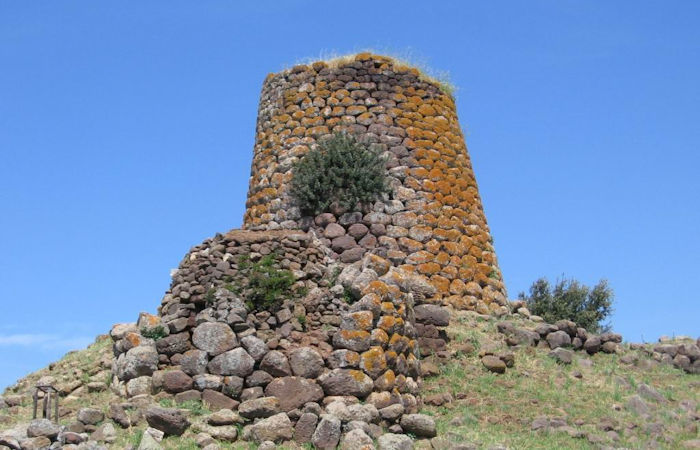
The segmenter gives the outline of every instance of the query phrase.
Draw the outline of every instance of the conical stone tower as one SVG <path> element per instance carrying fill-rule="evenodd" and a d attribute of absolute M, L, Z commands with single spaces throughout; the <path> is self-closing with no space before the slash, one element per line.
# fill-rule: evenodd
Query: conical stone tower
<path fill-rule="evenodd" d="M 366 53 L 331 61 L 297 66 L 266 78 L 261 95 L 244 228 L 254 230 L 295 229 L 315 229 L 339 260 L 352 263 L 369 251 L 388 258 L 397 266 L 420 273 L 430 279 L 438 293 L 433 301 L 487 313 L 497 309 L 506 302 L 506 293 L 470 160 L 460 127 L 453 98 L 440 83 L 390 58 Z M 360 140 L 380 146 L 388 160 L 387 165 L 393 188 L 392 194 L 363 213 L 336 211 L 315 217 L 303 217 L 289 192 L 292 166 L 320 139 L 340 131 L 352 133 Z"/>

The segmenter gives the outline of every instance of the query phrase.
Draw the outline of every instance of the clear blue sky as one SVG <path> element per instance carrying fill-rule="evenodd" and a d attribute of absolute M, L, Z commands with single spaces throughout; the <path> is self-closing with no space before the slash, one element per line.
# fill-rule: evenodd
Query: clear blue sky
<path fill-rule="evenodd" d="M 210 235 L 241 225 L 247 188 L 259 92 L 265 75 L 304 59 L 330 52 L 346 53 L 370 47 L 412 56 L 438 70 L 448 71 L 458 88 L 457 105 L 509 294 L 513 298 L 539 277 L 572 276 L 589 285 L 606 276 L 617 294 L 613 327 L 631 341 L 654 340 L 663 334 L 700 334 L 700 304 L 696 283 L 700 275 L 700 112 L 700 3 L 692 1 L 571 1 L 451 2 L 175 1 L 125 2 L 0 0 L 0 374 L 0 388 L 108 331 L 114 322 L 135 320 L 140 310 L 154 311 L 169 283 L 169 273 L 191 247 Z"/>

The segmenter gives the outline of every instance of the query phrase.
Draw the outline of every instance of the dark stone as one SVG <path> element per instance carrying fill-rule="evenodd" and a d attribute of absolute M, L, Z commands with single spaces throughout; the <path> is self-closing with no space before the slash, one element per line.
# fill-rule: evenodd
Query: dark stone
<path fill-rule="evenodd" d="M 166 435 L 181 436 L 190 425 L 190 423 L 180 410 L 171 408 L 151 407 L 146 410 L 145 416 L 149 426 L 164 432 Z"/>

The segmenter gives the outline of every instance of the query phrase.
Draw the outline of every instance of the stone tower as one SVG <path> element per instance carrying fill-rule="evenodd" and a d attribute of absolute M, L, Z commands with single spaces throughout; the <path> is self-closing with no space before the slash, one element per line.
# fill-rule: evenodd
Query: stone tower
<path fill-rule="evenodd" d="M 387 258 L 395 265 L 422 274 L 431 280 L 438 292 L 433 301 L 487 313 L 506 303 L 506 293 L 470 160 L 460 127 L 453 98 L 440 83 L 390 58 L 366 53 L 331 61 L 296 66 L 277 74 L 271 74 L 264 80 L 257 120 L 256 135 L 244 224 L 244 229 L 257 230 L 292 229 L 315 229 L 342 262 L 354 262 L 367 250 Z M 394 194 L 374 205 L 371 211 L 363 213 L 337 211 L 314 217 L 302 217 L 289 192 L 292 165 L 320 139 L 339 131 L 351 132 L 360 140 L 380 146 L 388 160 L 387 165 Z M 337 225 L 342 225 L 344 232 L 340 237 Z M 332 233 L 325 229 L 333 222 Z"/>

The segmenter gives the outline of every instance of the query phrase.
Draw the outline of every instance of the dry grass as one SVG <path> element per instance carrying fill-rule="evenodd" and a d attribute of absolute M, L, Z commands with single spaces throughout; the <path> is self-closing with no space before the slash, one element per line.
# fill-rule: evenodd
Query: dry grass
<path fill-rule="evenodd" d="M 450 80 L 450 74 L 446 71 L 438 71 L 432 68 L 425 62 L 409 51 L 399 52 L 373 49 L 369 48 L 355 52 L 344 54 L 336 52 L 321 52 L 318 57 L 309 57 L 296 62 L 294 65 L 301 64 L 309 65 L 315 62 L 322 61 L 332 68 L 338 68 L 353 62 L 358 54 L 363 53 L 370 53 L 380 56 L 393 64 L 397 70 L 405 70 L 416 69 L 421 80 L 437 85 L 445 93 L 453 97 L 455 95 L 457 88 Z M 288 66 L 283 70 L 288 70 Z"/>

